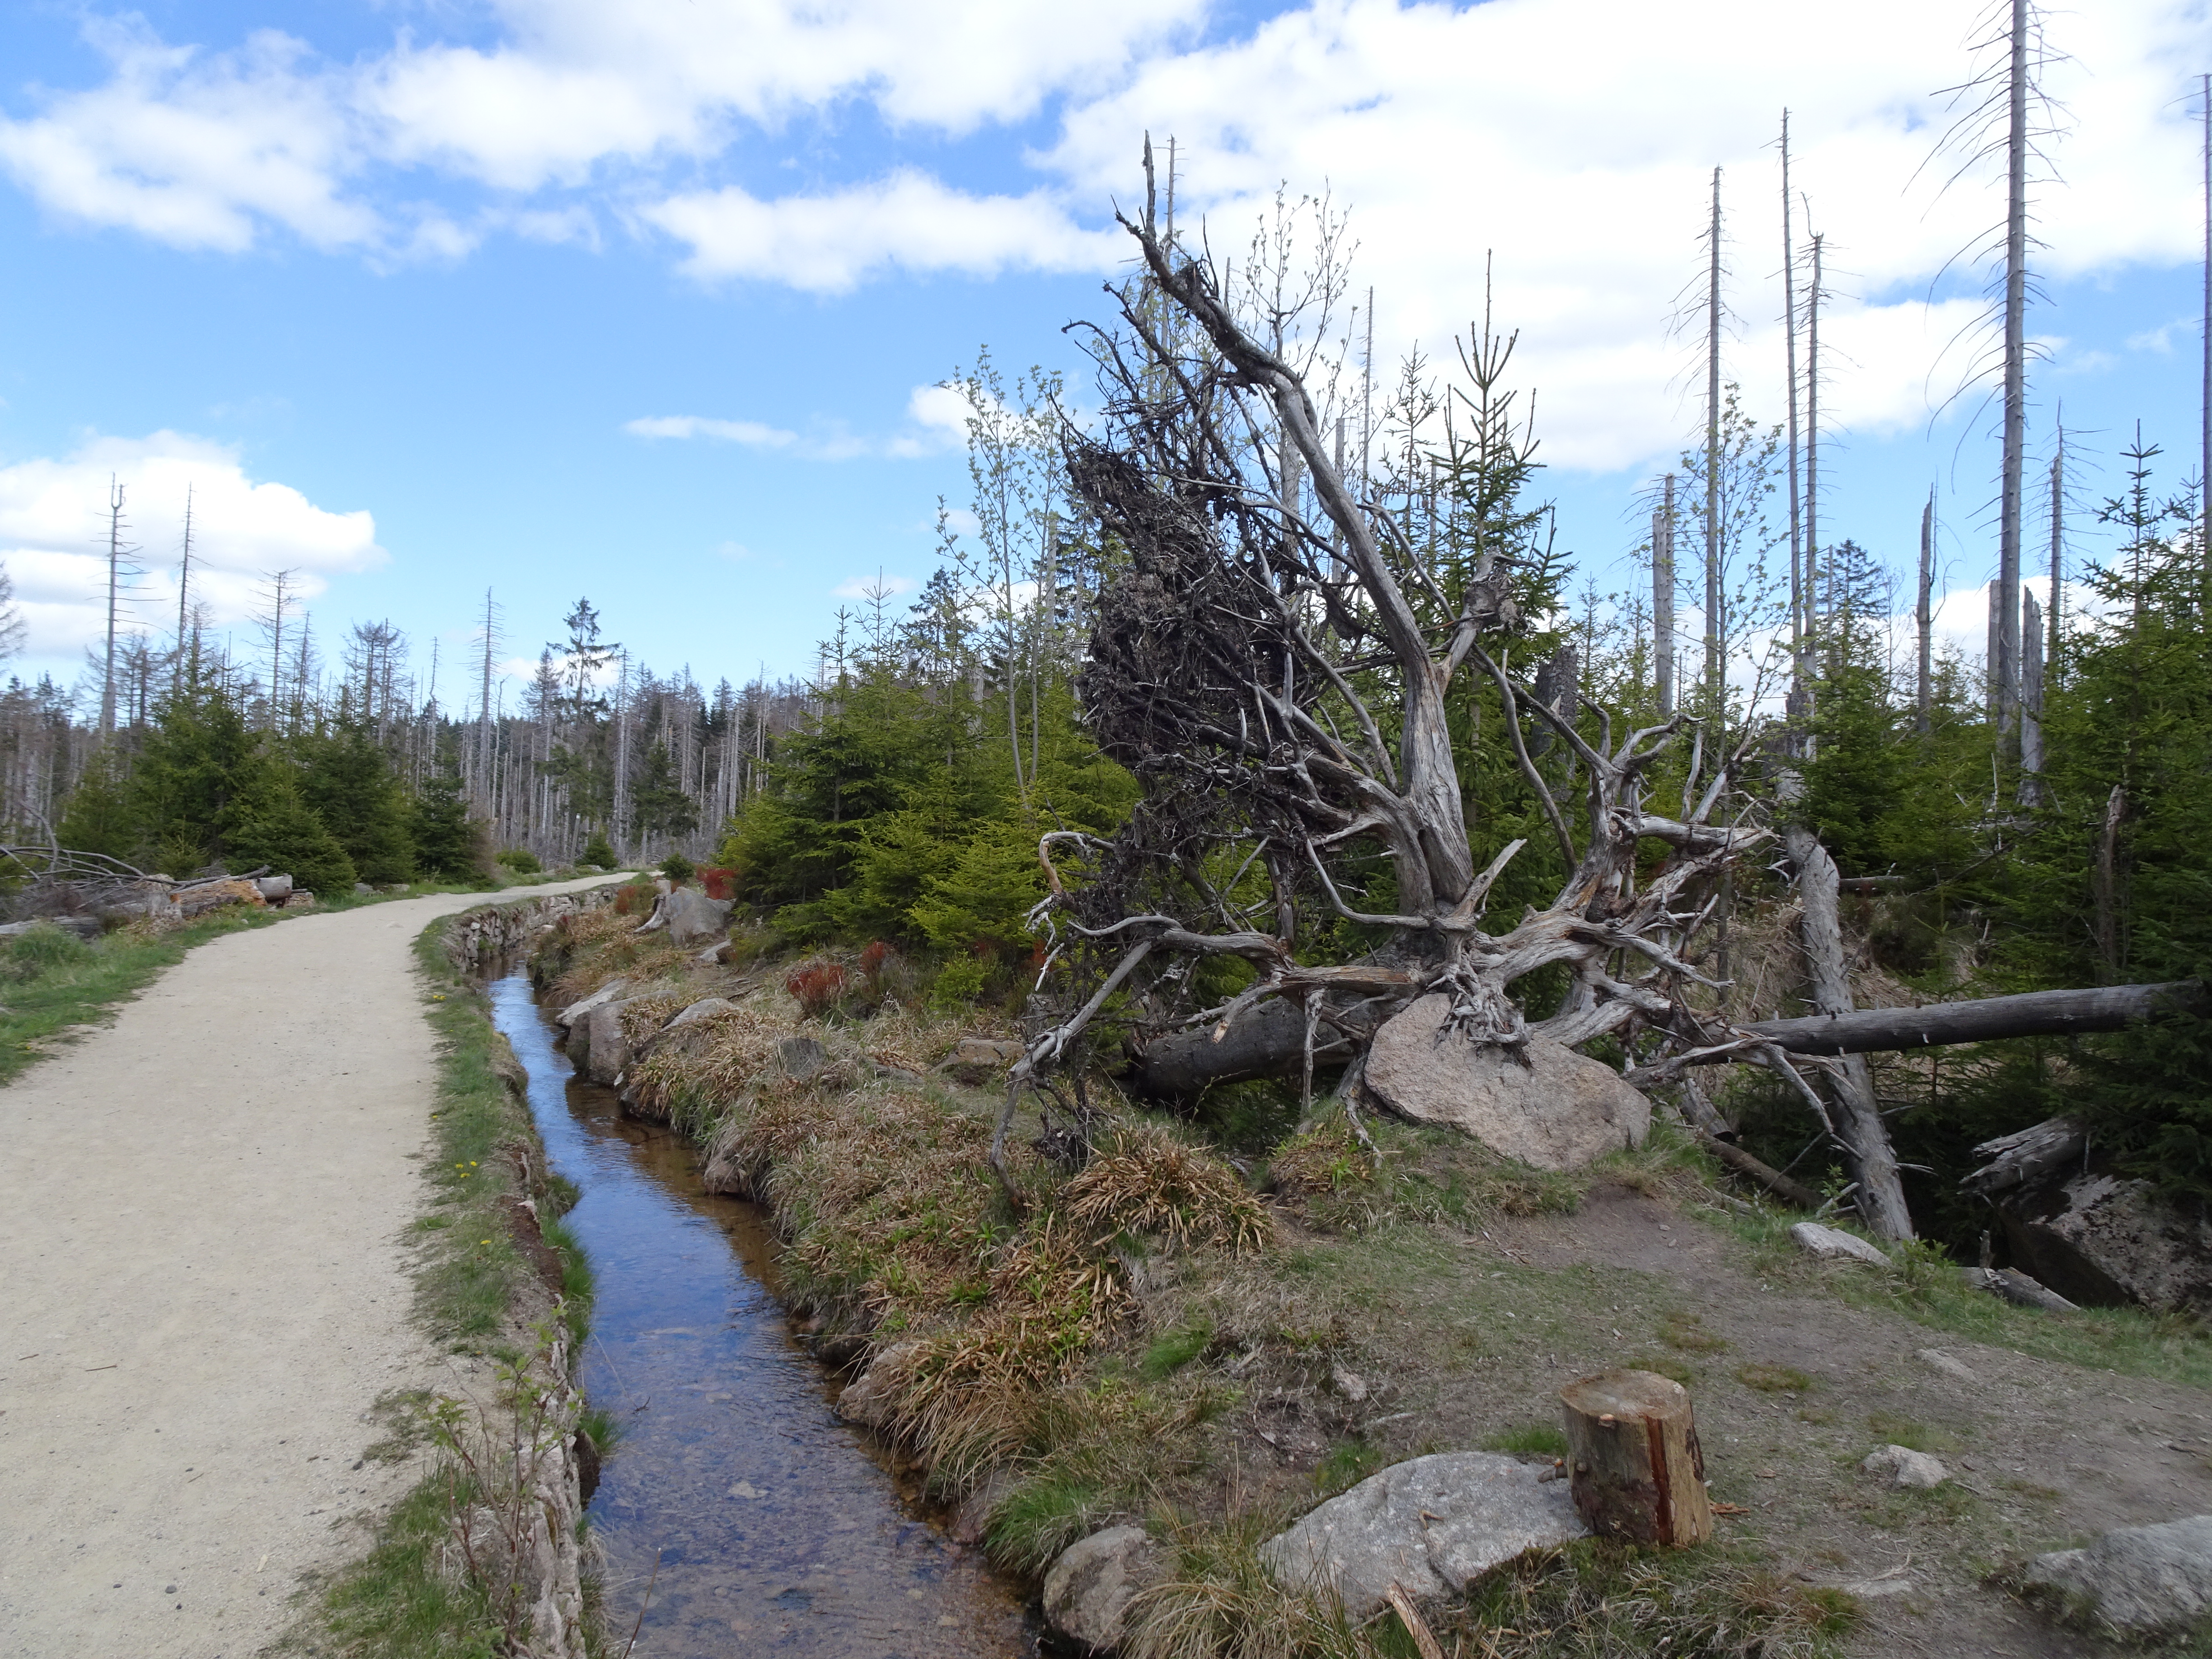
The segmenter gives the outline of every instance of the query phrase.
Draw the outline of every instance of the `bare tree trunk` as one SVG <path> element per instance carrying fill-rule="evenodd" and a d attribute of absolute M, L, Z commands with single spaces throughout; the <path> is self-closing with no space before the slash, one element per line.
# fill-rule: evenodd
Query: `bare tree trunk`
<path fill-rule="evenodd" d="M 1869 1226 L 1879 1237 L 1902 1240 L 1914 1236 L 1897 1165 L 1863 1059 L 1852 1054 L 1839 1060 L 1834 1082 L 1834 1128 L 1857 1185 L 1856 1203 Z M 1814 1006 L 1821 1014 L 1841 1015 L 1853 1011 L 1838 908 L 1838 873 L 1832 860 L 1811 830 L 1794 826 L 1784 832 L 1784 847 L 1797 872 L 1802 919 L 1801 926 Z"/>
<path fill-rule="evenodd" d="M 2057 443 L 2051 470 L 2050 568 L 2045 663 L 2047 671 L 2056 672 L 2059 658 L 2063 584 L 2064 482 L 2065 432 L 2062 422 L 2057 427 Z"/>
<path fill-rule="evenodd" d="M 1796 296 L 1790 171 L 1789 112 L 1783 111 L 1781 141 L 1787 426 L 1787 477 L 1790 523 L 1790 577 L 1792 691 L 1801 694 L 1807 667 L 1804 656 L 1805 623 L 1800 483 L 1799 388 L 1797 366 L 1797 310 Z"/>
<path fill-rule="evenodd" d="M 1713 171 L 1709 240 L 1708 341 L 1707 365 L 1708 399 L 1705 459 L 1705 673 L 1711 717 L 1717 731 L 1724 705 L 1725 644 L 1722 633 L 1723 589 L 1721 563 L 1720 487 L 1721 460 L 1721 252 L 1722 222 L 1720 189 L 1722 169 Z"/>
<path fill-rule="evenodd" d="M 1808 337 L 1805 521 L 1805 576 L 1809 634 L 1820 618 L 1821 601 L 1819 577 L 1818 485 L 1820 352 L 1819 321 L 1823 276 L 1824 237 L 1816 234 L 1812 239 L 1812 276 L 1807 300 Z"/>
<path fill-rule="evenodd" d="M 2026 172 L 2027 155 L 2028 0 L 2011 0 L 2003 381 L 2003 438 L 1996 633 L 1991 672 L 1996 688 L 1996 716 L 2001 737 L 2015 730 L 2021 689 L 2020 624 L 2022 472 L 2025 440 Z"/>
<path fill-rule="evenodd" d="M 110 531 L 108 541 L 105 650 L 99 734 L 103 743 L 113 734 L 117 708 L 116 665 L 119 596 L 125 548 L 120 538 L 126 489 L 112 474 L 109 505 Z"/>
<path fill-rule="evenodd" d="M 2032 591 L 2022 588 L 2021 640 L 2022 643 L 2021 744 L 2021 780 L 2019 797 L 2024 805 L 2034 805 L 2042 798 L 2039 775 L 2043 769 L 2042 715 L 2044 668 L 2042 619 L 2039 608 Z"/>
<path fill-rule="evenodd" d="M 2094 882 L 2094 923 L 2097 949 L 2108 973 L 2117 975 L 2122 968 L 2122 905 L 2119 856 L 2120 831 L 2125 817 L 2127 801 L 2123 786 L 2115 783 L 2110 793 L 2102 821 Z"/>
<path fill-rule="evenodd" d="M 1917 591 L 1915 615 L 1917 639 L 1916 701 L 1916 729 L 1924 738 L 1932 732 L 1932 594 L 1934 568 L 1934 517 L 1935 493 L 1932 485 L 1929 500 L 1923 508 L 1921 527 Z"/>
<path fill-rule="evenodd" d="M 1674 717 L 1676 698 L 1674 665 L 1674 604 L 1676 577 L 1674 533 L 1676 520 L 1674 475 L 1668 473 L 1664 479 L 1662 504 L 1654 517 L 1654 650 L 1658 718 L 1663 721 Z"/>

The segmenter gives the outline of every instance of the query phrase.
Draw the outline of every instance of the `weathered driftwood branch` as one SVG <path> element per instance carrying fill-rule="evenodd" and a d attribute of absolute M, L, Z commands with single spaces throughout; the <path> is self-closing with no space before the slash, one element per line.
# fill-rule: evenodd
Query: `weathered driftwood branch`
<path fill-rule="evenodd" d="M 1791 1205 L 1811 1212 L 1822 1208 L 1823 1200 L 1816 1192 L 1773 1168 L 1733 1143 L 1719 1138 L 1704 1129 L 1693 1127 L 1692 1131 L 1699 1145 L 1731 1169 L 1741 1174 Z"/>
<path fill-rule="evenodd" d="M 1858 1187 L 1857 1205 L 1870 1230 L 1881 1238 L 1905 1239 L 1914 1236 L 1897 1163 L 1863 1059 L 1849 1054 L 1832 1073 L 1833 1131 Z M 1838 912 L 1838 872 L 1832 858 L 1809 830 L 1794 826 L 1784 833 L 1784 847 L 1797 873 L 1802 913 L 1801 933 L 1808 969 L 1810 1000 L 1823 1016 L 1841 1017 L 1853 1011 Z"/>
<path fill-rule="evenodd" d="M 2087 1137 L 2084 1125 L 2071 1117 L 2059 1116 L 1975 1146 L 1974 1156 L 1989 1161 L 1960 1180 L 1961 1189 L 1986 1198 L 2014 1187 L 2030 1185 L 2060 1169 L 2079 1163 L 2087 1152 Z"/>
<path fill-rule="evenodd" d="M 1850 1054 L 2038 1036 L 2073 1036 L 2112 1031 L 2168 1014 L 2212 1016 L 2212 988 L 2198 979 L 2160 983 L 2039 992 L 1910 1007 L 1875 1008 L 1746 1024 L 1738 1028 L 1795 1054 Z"/>

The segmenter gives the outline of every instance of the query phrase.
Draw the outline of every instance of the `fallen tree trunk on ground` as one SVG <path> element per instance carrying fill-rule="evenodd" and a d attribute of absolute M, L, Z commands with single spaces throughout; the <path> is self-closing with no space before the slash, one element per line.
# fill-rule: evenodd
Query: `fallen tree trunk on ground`
<path fill-rule="evenodd" d="M 1911 1007 L 1879 1008 L 1745 1024 L 1739 1028 L 1790 1052 L 1816 1054 L 1847 1054 L 2037 1036 L 2067 1036 L 2112 1031 L 2167 1013 L 2212 1015 L 2212 989 L 2199 979 L 2154 984 L 2048 991 Z"/>

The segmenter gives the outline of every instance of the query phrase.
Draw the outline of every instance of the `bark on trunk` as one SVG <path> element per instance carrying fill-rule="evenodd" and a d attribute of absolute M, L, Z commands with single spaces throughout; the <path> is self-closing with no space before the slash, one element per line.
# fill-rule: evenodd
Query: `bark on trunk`
<path fill-rule="evenodd" d="M 1905 1008 L 1882 1008 L 1745 1024 L 1740 1029 L 1766 1038 L 1790 1053 L 1837 1055 L 1973 1042 L 2032 1036 L 2068 1036 L 2115 1030 L 2167 1013 L 2212 1015 L 2212 988 L 2201 980 L 2050 991 Z"/>
<path fill-rule="evenodd" d="M 1848 1053 L 1840 1063 L 1832 1087 L 1836 1132 L 1857 1184 L 1859 1207 L 1870 1229 L 1880 1237 L 1902 1239 L 1915 1236 L 1895 1158 L 1881 1119 L 1865 1060 Z M 1832 859 L 1810 830 L 1794 827 L 1784 833 L 1784 846 L 1797 872 L 1802 915 L 1802 930 L 1814 1006 L 1824 1015 L 1839 1016 L 1854 1012 L 1838 915 L 1838 872 Z"/>
<path fill-rule="evenodd" d="M 1614 1370 L 1581 1379 L 1561 1391 L 1571 1471 L 1571 1492 L 1576 1509 L 1595 1534 L 1643 1543 L 1685 1546 L 1704 1542 L 1712 1534 L 1712 1517 L 1690 1399 L 1681 1386 L 1665 1377 L 1642 1370 Z"/>

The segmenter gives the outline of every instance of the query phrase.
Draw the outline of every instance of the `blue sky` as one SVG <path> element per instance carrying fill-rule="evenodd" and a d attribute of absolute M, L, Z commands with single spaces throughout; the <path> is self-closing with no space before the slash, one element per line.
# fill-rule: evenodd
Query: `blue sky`
<path fill-rule="evenodd" d="M 1948 582 L 1971 589 L 1992 564 L 1990 423 L 1929 417 L 1957 374 L 1940 349 L 1974 307 L 1973 283 L 1936 273 L 1996 212 L 1989 180 L 1918 173 L 1946 119 L 1935 91 L 1970 72 L 1978 6 L 1875 0 L 1839 41 L 1818 17 L 1768 6 L 1496 0 L 1474 9 L 1353 0 L 1288 7 L 864 0 L 798 9 L 776 0 L 509 0 L 501 5 L 243 3 L 9 7 L 0 32 L 0 547 L 33 628 L 28 666 L 71 675 L 99 623 L 93 549 L 111 471 L 129 485 L 145 625 L 172 628 L 180 497 L 193 484 L 215 623 L 246 636 L 258 572 L 301 569 L 321 636 L 370 617 L 398 623 L 457 703 L 473 612 L 495 589 L 516 653 L 532 653 L 578 592 L 652 665 L 735 678 L 805 671 L 845 588 L 877 573 L 917 581 L 933 566 L 935 502 L 963 487 L 955 436 L 925 390 L 988 345 L 1004 366 L 1077 363 L 1062 324 L 1105 314 L 1109 200 L 1133 191 L 1141 134 L 1176 132 L 1189 160 L 1187 200 L 1234 247 L 1273 185 L 1332 190 L 1361 243 L 1356 281 L 1377 286 L 1378 354 L 1441 352 L 1480 304 L 1483 250 L 1497 250 L 1499 319 L 1521 329 L 1565 539 L 1607 586 L 1638 531 L 1633 499 L 1698 423 L 1693 347 L 1666 326 L 1678 289 L 1693 276 L 1708 169 L 1723 166 L 1737 331 L 1729 362 L 1761 416 L 1781 416 L 1776 118 L 1793 107 L 1800 182 L 1831 247 L 1829 524 L 1904 562 L 1929 483 L 1942 493 Z M 2059 402 L 2108 489 L 2136 418 L 2187 474 L 2197 450 L 2201 215 L 2193 85 L 2212 33 L 2205 4 L 2117 0 L 2051 20 L 2065 122 L 2038 206 L 2048 301 L 2034 313 L 2038 447 Z M 641 437 L 629 424 L 681 416 L 738 436 Z"/>

